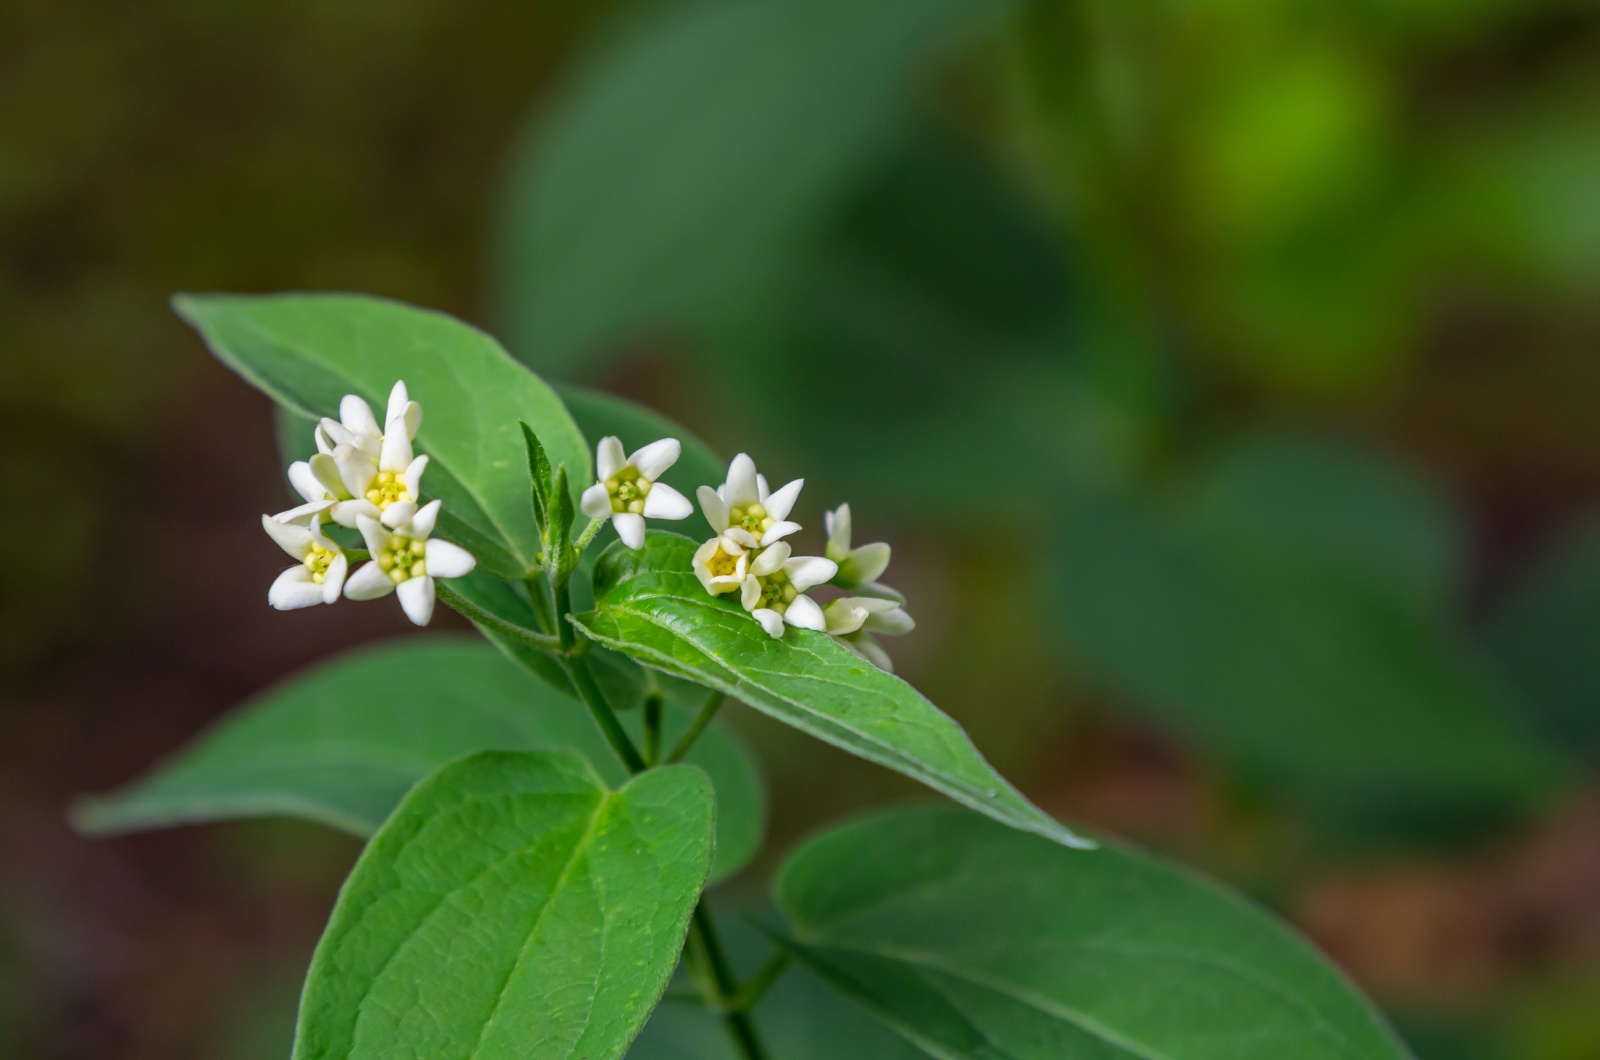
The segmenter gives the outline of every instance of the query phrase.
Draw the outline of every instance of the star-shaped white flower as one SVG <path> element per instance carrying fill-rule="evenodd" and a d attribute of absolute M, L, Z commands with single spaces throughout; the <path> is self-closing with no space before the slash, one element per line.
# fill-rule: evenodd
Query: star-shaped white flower
<path fill-rule="evenodd" d="M 441 504 L 437 499 L 419 509 L 409 501 L 398 502 L 391 508 L 401 515 L 391 527 L 363 515 L 358 527 L 373 558 L 349 576 L 343 591 L 352 600 L 371 600 L 396 591 L 407 617 L 418 626 L 426 626 L 431 619 L 435 601 L 435 580 L 462 577 L 475 569 L 475 557 L 456 544 L 431 538 Z"/>
<path fill-rule="evenodd" d="M 826 624 L 822 610 L 806 593 L 808 589 L 826 582 L 837 572 L 836 563 L 822 557 L 793 557 L 788 542 L 780 541 L 759 551 L 750 561 L 747 576 L 740 585 L 741 603 L 773 638 L 782 638 L 786 624 L 805 629 L 824 631 Z"/>
<path fill-rule="evenodd" d="M 834 600 L 823 610 L 826 631 L 842 644 L 885 671 L 893 672 L 892 660 L 875 639 L 873 634 L 900 635 L 911 632 L 915 627 L 915 622 L 896 600 L 873 597 L 848 597 Z"/>
<path fill-rule="evenodd" d="M 319 422 L 315 436 L 320 453 L 330 454 L 340 445 L 351 445 L 362 450 L 375 462 L 380 456 L 385 433 L 366 401 L 357 395 L 349 394 L 341 400 L 339 421 L 326 417 Z M 420 426 L 422 412 L 419 404 L 409 399 L 404 380 L 395 383 L 391 391 L 383 423 L 387 425 L 398 421 L 403 424 L 408 441 L 413 441 Z"/>
<path fill-rule="evenodd" d="M 723 533 L 703 543 L 694 555 L 692 563 L 695 574 L 709 593 L 713 596 L 740 590 L 749 573 L 749 550 L 736 540 Z"/>
<path fill-rule="evenodd" d="M 730 464 L 726 481 L 719 488 L 700 486 L 697 496 L 706 519 L 718 534 L 728 536 L 746 548 L 767 547 L 799 530 L 801 525 L 788 520 L 805 481 L 797 478 L 773 493 L 749 455 L 740 453 Z"/>
<path fill-rule="evenodd" d="M 387 515 L 391 506 L 406 503 L 414 505 L 420 502 L 420 482 L 429 460 L 426 455 L 415 455 L 403 414 L 391 421 L 383 435 L 377 460 L 372 459 L 367 449 L 355 444 L 340 444 L 326 457 L 333 461 L 344 490 L 352 500 L 366 502 L 375 508 L 384 522 L 393 528 L 398 520 Z M 337 512 L 329 511 L 343 525 L 353 525 L 358 528 L 361 517 L 372 517 L 372 511 L 361 506 L 352 505 Z M 323 484 L 325 465 L 312 464 L 311 469 L 319 484 Z"/>
<path fill-rule="evenodd" d="M 852 527 L 851 512 L 848 504 L 841 504 L 836 510 L 825 513 L 825 524 L 828 536 L 824 554 L 838 564 L 838 572 L 831 583 L 843 589 L 857 591 L 863 595 L 884 597 L 904 604 L 904 597 L 895 590 L 876 581 L 890 564 L 891 546 L 884 542 L 869 543 L 855 548 L 851 547 Z"/>
<path fill-rule="evenodd" d="M 290 512 L 283 513 L 286 518 L 299 519 L 315 509 L 319 521 L 331 520 L 354 530 L 359 515 L 380 518 L 382 512 L 376 505 L 364 498 L 354 498 L 343 482 L 336 459 L 332 454 L 319 452 L 307 461 L 294 461 L 287 470 L 290 483 L 306 503 Z"/>
<path fill-rule="evenodd" d="M 262 515 L 263 528 L 284 551 L 299 562 L 280 574 L 269 590 L 268 604 L 281 611 L 337 602 L 346 579 L 348 559 L 338 545 L 323 535 L 315 506 L 304 506 L 276 516 Z"/>
<path fill-rule="evenodd" d="M 679 458 L 681 446 L 678 440 L 671 438 L 660 439 L 626 456 L 619 438 L 609 435 L 601 440 L 596 451 L 597 481 L 585 490 L 580 500 L 580 509 L 592 519 L 609 519 L 623 542 L 631 549 L 640 549 L 645 541 L 645 519 L 681 520 L 692 513 L 693 507 L 681 493 L 658 480 Z"/>

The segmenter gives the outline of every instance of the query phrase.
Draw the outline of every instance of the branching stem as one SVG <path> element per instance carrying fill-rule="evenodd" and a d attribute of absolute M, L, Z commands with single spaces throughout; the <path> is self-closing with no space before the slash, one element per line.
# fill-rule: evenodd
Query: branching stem
<path fill-rule="evenodd" d="M 663 760 L 668 763 L 677 762 L 683 758 L 715 717 L 725 700 L 724 694 L 713 690 L 688 728 Z"/>
<path fill-rule="evenodd" d="M 481 626 L 543 651 L 559 654 L 565 650 L 559 637 L 532 630 L 502 618 L 470 601 L 446 583 L 436 581 L 436 592 L 439 598 L 449 606 Z"/>

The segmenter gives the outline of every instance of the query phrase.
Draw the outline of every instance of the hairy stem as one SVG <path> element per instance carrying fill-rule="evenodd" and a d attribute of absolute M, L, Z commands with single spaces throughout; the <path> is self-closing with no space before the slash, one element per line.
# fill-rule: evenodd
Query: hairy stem
<path fill-rule="evenodd" d="M 580 554 L 585 550 L 606 523 L 606 519 L 592 519 L 581 534 L 574 542 L 575 551 Z"/>
<path fill-rule="evenodd" d="M 708 1006 L 713 1010 L 721 1013 L 730 1035 L 745 1060 L 767 1060 L 768 1055 L 747 1012 L 735 1004 L 740 992 L 731 967 L 722 948 L 708 908 L 703 898 L 694 911 L 690 932 L 690 957 L 696 963 Z"/>
<path fill-rule="evenodd" d="M 560 660 L 570 680 L 608 743 L 630 773 L 638 773 L 647 768 L 647 763 L 627 734 L 594 678 L 587 659 L 573 652 L 573 631 L 569 622 L 561 621 L 559 626 Z M 570 600 L 567 586 L 563 584 L 555 588 L 556 613 L 565 618 L 570 610 Z"/>
<path fill-rule="evenodd" d="M 725 699 L 721 692 L 713 691 L 701 708 L 694 720 L 664 759 L 668 763 L 678 762 L 691 749 L 697 740 L 718 713 Z"/>
<path fill-rule="evenodd" d="M 558 637 L 532 630 L 504 619 L 476 605 L 445 583 L 436 581 L 436 592 L 439 598 L 450 607 L 481 626 L 543 651 L 560 655 L 566 648 Z"/>

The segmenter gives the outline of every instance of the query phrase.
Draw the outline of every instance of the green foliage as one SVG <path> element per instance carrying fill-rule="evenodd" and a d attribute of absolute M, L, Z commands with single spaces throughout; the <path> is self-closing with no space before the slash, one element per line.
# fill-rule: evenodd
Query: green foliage
<path fill-rule="evenodd" d="M 988 766 L 961 728 L 903 681 L 876 668 L 823 633 L 791 628 L 781 641 L 769 637 L 731 598 L 708 596 L 692 571 L 693 540 L 654 530 L 638 553 L 617 545 L 604 552 L 595 571 L 596 610 L 572 617 L 580 629 L 595 641 L 653 667 L 725 692 L 781 721 L 875 763 L 899 771 L 996 820 L 1070 845 L 1079 842 L 1073 834 L 1029 803 Z"/>
<path fill-rule="evenodd" d="M 1525 692 L 1536 724 L 1553 742 L 1584 760 L 1590 768 L 1600 765 L 1600 591 L 1600 530 L 1591 525 L 1558 544 L 1539 560 L 1500 602 L 1489 630 L 1489 642 L 1499 662 Z"/>
<path fill-rule="evenodd" d="M 572 374 L 601 348 L 648 328 L 673 325 L 740 301 L 775 276 L 817 213 L 890 143 L 916 76 L 960 31 L 1009 7 L 1003 0 L 719 0 L 663 7 L 590 62 L 517 153 L 499 223 L 499 301 L 512 347 L 520 357 L 556 375 Z"/>
<path fill-rule="evenodd" d="M 1248 445 L 1222 461 L 1186 495 L 1154 502 L 1107 493 L 1078 495 L 1061 514 L 1057 593 L 1071 645 L 1096 679 L 1212 747 L 1302 793 L 1324 798 L 1333 792 L 1361 813 L 1460 799 L 1526 806 L 1561 776 L 1556 756 L 1523 723 L 1517 699 L 1492 671 L 1479 651 L 1442 611 L 1453 584 L 1458 535 L 1431 496 L 1384 464 L 1303 442 Z"/>
<path fill-rule="evenodd" d="M 588 479 L 591 463 L 583 438 L 556 395 L 533 374 L 509 358 L 492 338 L 447 316 L 375 298 L 343 295 L 207 296 L 181 295 L 174 299 L 175 309 L 200 332 L 218 358 L 281 405 L 304 416 L 336 416 L 342 395 L 355 392 L 381 412 L 393 382 L 403 378 L 414 394 L 427 394 L 426 417 L 417 438 L 417 448 L 431 457 L 425 489 L 445 501 L 441 533 L 470 550 L 487 569 L 510 578 L 538 570 L 539 543 L 525 479 L 508 471 L 525 466 L 525 450 L 518 424 L 525 421 L 535 428 L 554 461 L 572 469 L 575 481 Z"/>
<path fill-rule="evenodd" d="M 981 1060 L 1043 1060 L 1060 1057 L 1184 1057 L 1199 1060 L 1377 1060 L 1409 1056 L 1379 1015 L 1309 945 L 1245 900 L 1158 860 L 1110 845 L 1077 853 L 946 807 L 893 811 L 833 829 L 804 844 L 785 864 L 775 884 L 775 894 L 796 938 L 795 950 L 817 974 L 936 1057 Z"/>
<path fill-rule="evenodd" d="M 648 771 L 615 792 L 607 789 L 583 760 L 570 754 L 487 753 L 462 760 L 435 774 L 409 794 L 364 852 L 343 888 L 308 974 L 295 1041 L 294 1060 L 411 1056 L 433 1060 L 576 1056 L 605 1060 L 622 1056 L 667 984 L 710 862 L 714 808 L 710 783 L 694 766 L 674 766 Z"/>
<path fill-rule="evenodd" d="M 85 802 L 75 812 L 75 822 L 89 833 L 110 834 L 188 823 L 270 815 L 303 817 L 364 837 L 374 834 L 416 781 L 459 757 L 484 751 L 571 751 L 583 757 L 606 783 L 619 784 L 626 775 L 581 707 L 537 682 L 486 645 L 447 635 L 405 638 L 334 658 L 257 697 L 148 776 L 118 793 Z M 726 728 L 715 724 L 695 745 L 686 760 L 705 769 L 717 792 L 717 842 L 713 878 L 726 877 L 747 862 L 761 843 L 765 811 L 764 787 L 750 754 Z M 666 713 L 665 738 L 675 741 L 691 720 L 687 711 L 675 708 Z M 641 724 L 636 711 L 627 723 L 636 738 Z"/>

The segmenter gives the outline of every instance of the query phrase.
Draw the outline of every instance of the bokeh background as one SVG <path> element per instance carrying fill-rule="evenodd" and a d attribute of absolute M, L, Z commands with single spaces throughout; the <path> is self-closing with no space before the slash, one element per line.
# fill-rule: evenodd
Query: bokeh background
<path fill-rule="evenodd" d="M 269 0 L 143 4 L 11 0 L 0 8 L 0 726 L 0 1056 L 238 1060 L 285 1056 L 299 978 L 356 843 L 306 825 L 260 821 L 91 842 L 65 823 L 72 798 L 123 784 L 253 692 L 338 648 L 405 631 L 397 608 L 347 607 L 284 615 L 263 606 L 280 559 L 256 519 L 286 503 L 267 401 L 215 364 L 165 307 L 173 290 L 349 289 L 393 296 L 480 322 L 549 378 L 592 382 L 658 406 L 729 453 L 747 448 L 771 475 L 808 477 L 802 511 L 819 548 L 822 506 L 852 501 L 859 534 L 895 542 L 890 581 L 907 592 L 921 628 L 891 647 L 903 673 L 967 726 L 991 759 L 1048 810 L 1177 856 L 1269 903 L 1316 939 L 1387 1009 L 1424 1060 L 1595 1060 L 1600 1051 L 1600 399 L 1600 8 L 1588 0 L 887 0 L 471 3 Z M 734 710 L 771 770 L 774 856 L 811 828 L 883 798 L 918 797 L 897 779 Z M 760 865 L 729 887 L 760 892 Z"/>

